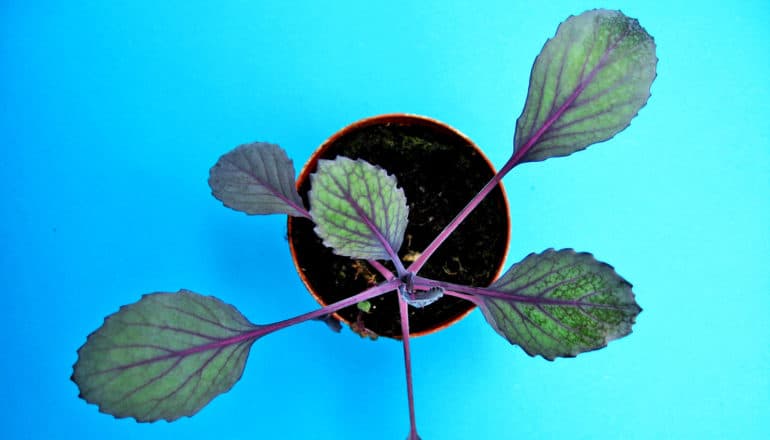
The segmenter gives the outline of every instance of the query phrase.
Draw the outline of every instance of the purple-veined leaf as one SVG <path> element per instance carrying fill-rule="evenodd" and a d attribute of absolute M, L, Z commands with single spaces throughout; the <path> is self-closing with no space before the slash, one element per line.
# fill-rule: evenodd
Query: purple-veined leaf
<path fill-rule="evenodd" d="M 258 142 L 239 146 L 222 156 L 210 170 L 209 184 L 213 195 L 227 207 L 250 214 L 266 214 L 283 213 L 293 216 L 308 217 L 307 212 L 295 187 L 293 163 L 282 148 L 274 144 Z"/>
<path fill-rule="evenodd" d="M 540 161 L 552 157 L 565 156 L 612 137 L 629 125 L 631 120 L 645 104 L 650 94 L 650 87 L 656 75 L 657 60 L 653 38 L 640 26 L 637 20 L 629 18 L 618 11 L 593 10 L 569 18 L 560 25 L 555 36 L 547 42 L 535 61 L 531 74 L 528 96 L 522 113 L 517 122 L 514 143 L 515 154 L 520 157 L 520 162 Z"/>
<path fill-rule="evenodd" d="M 81 397 L 90 403 L 97 404 L 101 411 L 119 418 L 131 417 L 141 422 L 150 422 L 162 419 L 169 421 L 194 414 L 219 394 L 226 392 L 240 379 L 251 345 L 259 336 L 259 326 L 252 324 L 233 307 L 215 298 L 183 290 L 176 293 L 156 293 L 145 295 L 139 302 L 121 307 L 119 311 L 107 317 L 101 327 L 91 334 L 78 352 L 78 359 L 73 368 L 72 380 L 78 385 Z"/>
<path fill-rule="evenodd" d="M 483 315 L 496 331 L 513 344 L 519 345 L 531 356 L 540 355 L 549 360 L 559 357 L 572 357 L 583 352 L 602 348 L 610 341 L 629 334 L 637 316 L 641 309 L 636 302 L 629 283 L 617 274 L 611 266 L 596 260 L 589 254 L 576 252 L 570 249 L 556 251 L 549 249 L 539 254 L 531 254 L 515 265 L 485 290 L 488 294 L 481 295 Z"/>
<path fill-rule="evenodd" d="M 316 225 L 315 231 L 323 240 L 325 245 L 333 249 L 335 253 L 352 258 L 367 259 L 383 259 L 394 258 L 403 241 L 409 211 L 403 190 L 398 187 L 394 176 L 388 175 L 386 171 L 363 160 L 354 160 L 341 156 L 333 160 L 319 160 L 317 171 L 311 177 L 311 189 L 308 195 L 311 209 L 310 213 Z"/>

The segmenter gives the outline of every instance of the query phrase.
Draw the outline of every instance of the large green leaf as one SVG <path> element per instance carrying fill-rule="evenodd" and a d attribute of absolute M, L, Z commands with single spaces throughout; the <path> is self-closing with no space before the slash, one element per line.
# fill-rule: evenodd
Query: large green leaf
<path fill-rule="evenodd" d="M 293 216 L 308 216 L 303 203 L 295 187 L 293 163 L 282 148 L 274 144 L 258 142 L 239 146 L 222 156 L 210 170 L 209 184 L 213 195 L 227 207 L 250 214 L 264 214 L 283 213 Z"/>
<path fill-rule="evenodd" d="M 398 251 L 403 241 L 409 211 L 403 190 L 397 186 L 395 177 L 388 175 L 386 171 L 363 160 L 353 160 L 342 156 L 332 160 L 319 160 L 317 172 L 311 176 L 311 189 L 309 193 L 310 213 L 316 225 L 315 231 L 323 240 L 325 245 L 333 249 L 337 254 L 353 258 L 368 259 L 386 259 L 394 257 L 388 250 Z"/>
<path fill-rule="evenodd" d="M 216 396 L 227 391 L 240 379 L 251 345 L 258 336 L 259 326 L 252 324 L 233 307 L 215 298 L 183 290 L 177 293 L 156 293 L 146 295 L 136 303 L 122 307 L 118 312 L 106 318 L 103 325 L 88 337 L 86 342 L 80 349 L 71 379 L 79 386 L 81 398 L 98 405 L 101 411 L 119 417 L 132 417 L 141 422 L 149 422 L 161 419 L 171 421 L 183 416 L 191 416 Z"/>
<path fill-rule="evenodd" d="M 640 26 L 637 20 L 629 18 L 618 11 L 593 10 L 569 18 L 560 25 L 554 38 L 548 41 L 535 61 L 531 75 L 528 96 L 523 112 L 517 121 L 514 146 L 521 162 L 544 160 L 551 157 L 564 156 L 610 138 L 628 126 L 641 107 L 645 105 L 650 94 L 650 86 L 656 75 L 656 59 L 654 39 Z"/>
<path fill-rule="evenodd" d="M 519 345 L 531 356 L 540 355 L 549 360 L 559 357 L 571 357 L 583 352 L 604 347 L 610 341 L 629 334 L 636 317 L 641 310 L 635 301 L 630 284 L 618 275 L 611 266 L 597 261 L 589 254 L 575 252 L 569 249 L 557 251 L 550 249 L 540 254 L 531 254 L 508 270 L 505 274 L 486 289 L 489 295 L 481 295 L 483 302 L 481 308 L 487 321 L 504 337 L 513 344 Z"/>

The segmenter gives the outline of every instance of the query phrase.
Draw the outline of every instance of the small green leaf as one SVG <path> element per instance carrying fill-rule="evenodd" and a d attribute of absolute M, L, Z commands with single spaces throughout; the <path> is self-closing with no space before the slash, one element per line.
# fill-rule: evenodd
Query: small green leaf
<path fill-rule="evenodd" d="M 372 310 L 372 306 L 370 301 L 364 301 L 357 303 L 357 307 L 360 311 L 368 314 Z"/>
<path fill-rule="evenodd" d="M 78 350 L 78 359 L 74 366 L 72 380 L 78 385 L 81 398 L 98 405 L 101 411 L 119 418 L 132 417 L 141 422 L 151 422 L 161 419 L 172 421 L 180 417 L 193 415 L 216 396 L 229 390 L 241 377 L 250 347 L 257 338 L 259 326 L 252 324 L 233 307 L 215 298 L 183 290 L 177 293 L 156 293 L 143 296 L 140 301 L 123 307 L 116 313 L 106 318 L 103 325 L 88 337 L 87 342 Z"/>
<path fill-rule="evenodd" d="M 316 224 L 315 232 L 323 239 L 325 245 L 333 249 L 337 254 L 353 258 L 368 259 L 388 259 L 397 252 L 402 243 L 407 223 L 408 208 L 403 190 L 397 186 L 396 179 L 384 170 L 360 159 L 355 161 L 345 157 L 339 157 L 334 160 L 319 160 L 317 172 L 311 176 L 311 189 L 309 193 L 310 211 L 313 220 Z M 392 255 L 388 249 L 395 251 Z"/>
<path fill-rule="evenodd" d="M 629 18 L 618 11 L 593 10 L 570 18 L 560 25 L 554 38 L 548 41 L 535 61 L 531 75 L 528 96 L 523 112 L 517 121 L 514 148 L 521 162 L 541 161 L 551 157 L 565 156 L 612 137 L 629 125 L 631 120 L 645 104 L 650 94 L 650 87 L 656 75 L 656 59 L 654 39 L 640 26 L 637 20 Z"/>
<path fill-rule="evenodd" d="M 293 163 L 282 148 L 273 144 L 258 142 L 239 146 L 221 157 L 210 171 L 209 184 L 213 195 L 227 207 L 250 214 L 266 214 L 283 213 L 293 216 L 307 217 L 307 212 L 295 187 Z"/>
<path fill-rule="evenodd" d="M 588 253 L 577 253 L 570 249 L 557 251 L 550 249 L 540 254 L 531 254 L 519 263 L 513 266 L 487 289 L 490 295 L 481 295 L 483 304 L 481 308 L 486 319 L 509 342 L 520 346 L 531 356 L 540 355 L 549 360 L 559 357 L 572 357 L 583 352 L 602 348 L 610 341 L 629 334 L 636 317 L 642 310 L 635 301 L 630 284 L 618 275 L 611 266 L 597 261 Z"/>

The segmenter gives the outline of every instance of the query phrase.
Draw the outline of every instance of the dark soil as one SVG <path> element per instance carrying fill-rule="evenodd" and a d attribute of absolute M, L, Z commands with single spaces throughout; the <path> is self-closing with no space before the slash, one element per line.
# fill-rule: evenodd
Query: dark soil
<path fill-rule="evenodd" d="M 396 176 L 399 185 L 404 189 L 409 207 L 409 222 L 399 255 L 407 266 L 440 232 L 494 174 L 485 159 L 467 144 L 465 140 L 448 131 L 436 132 L 434 127 L 381 123 L 360 128 L 337 139 L 321 157 L 331 160 L 340 154 L 355 159 L 360 158 L 382 167 Z M 485 286 L 492 282 L 506 253 L 509 227 L 508 208 L 499 186 L 476 209 L 436 252 L 419 272 L 421 276 L 475 286 Z M 358 293 L 384 279 L 366 261 L 337 256 L 314 234 L 312 222 L 306 219 L 289 217 L 289 231 L 299 268 L 323 302 L 330 304 Z M 363 336 L 384 336 L 398 338 L 402 335 L 396 292 L 383 295 L 370 301 L 371 308 L 367 314 L 354 306 L 340 310 L 337 315 Z M 450 323 L 473 308 L 472 302 L 445 296 L 436 302 L 422 309 L 409 307 L 410 334 L 420 334 Z M 309 207 L 306 196 L 310 185 L 307 172 L 301 178 L 300 193 Z"/>

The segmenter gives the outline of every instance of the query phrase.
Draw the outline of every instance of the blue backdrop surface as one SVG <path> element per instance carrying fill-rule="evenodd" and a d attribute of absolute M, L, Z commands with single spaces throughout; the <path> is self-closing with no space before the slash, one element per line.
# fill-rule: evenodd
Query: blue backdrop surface
<path fill-rule="evenodd" d="M 0 437 L 11 439 L 399 439 L 407 436 L 408 418 L 401 348 L 394 340 L 365 341 L 348 331 L 336 335 L 311 322 L 262 339 L 253 348 L 242 381 L 191 419 L 150 424 L 114 419 L 79 399 L 77 387 L 69 380 L 77 349 L 106 316 L 148 292 L 188 288 L 233 303 L 252 321 L 266 324 L 316 308 L 296 275 L 286 246 L 284 217 L 250 217 L 223 208 L 207 187 L 208 169 L 220 155 L 239 144 L 259 140 L 281 143 L 300 167 L 322 141 L 349 122 L 391 111 L 424 114 L 451 124 L 475 140 L 499 168 L 510 154 L 514 123 L 525 101 L 531 63 L 564 18 L 598 6 L 620 10 L 637 19 L 655 37 L 660 60 L 650 102 L 624 133 L 574 156 L 520 166 L 504 180 L 513 213 L 509 264 L 549 247 L 589 250 L 633 283 L 642 312 L 632 334 L 602 350 L 552 362 L 530 357 L 495 334 L 478 311 L 446 331 L 412 341 L 417 419 L 423 439 L 770 439 L 770 165 L 770 6 L 767 1 L 699 2 L 577 1 L 335 1 L 91 1 L 73 2 L 4 0 L 0 5 L 0 244 L 0 285 L 3 289 Z"/>

